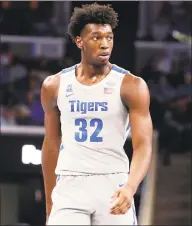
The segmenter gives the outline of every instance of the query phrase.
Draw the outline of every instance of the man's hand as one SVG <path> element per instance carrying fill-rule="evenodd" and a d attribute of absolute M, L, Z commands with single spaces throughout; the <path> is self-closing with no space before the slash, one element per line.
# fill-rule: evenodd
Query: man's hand
<path fill-rule="evenodd" d="M 122 186 L 124 187 L 120 187 L 112 197 L 112 201 L 113 205 L 110 210 L 110 214 L 116 215 L 125 214 L 131 206 L 132 205 L 133 197 L 133 190 L 130 186 L 126 185 Z"/>

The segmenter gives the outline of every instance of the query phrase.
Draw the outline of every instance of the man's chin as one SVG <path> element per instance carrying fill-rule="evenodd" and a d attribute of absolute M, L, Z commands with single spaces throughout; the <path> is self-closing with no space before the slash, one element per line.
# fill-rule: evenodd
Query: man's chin
<path fill-rule="evenodd" d="M 104 66 L 108 64 L 109 63 L 109 59 L 105 59 L 107 60 L 100 60 L 96 62 L 95 61 L 95 65 L 100 66 Z"/>

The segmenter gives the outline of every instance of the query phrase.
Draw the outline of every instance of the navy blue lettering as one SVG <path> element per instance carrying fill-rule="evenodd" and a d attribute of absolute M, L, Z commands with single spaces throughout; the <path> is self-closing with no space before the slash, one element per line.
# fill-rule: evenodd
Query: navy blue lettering
<path fill-rule="evenodd" d="M 94 111 L 94 102 L 88 102 L 88 111 Z"/>
<path fill-rule="evenodd" d="M 95 111 L 98 111 L 100 104 L 100 102 L 95 102 Z"/>
<path fill-rule="evenodd" d="M 71 100 L 69 101 L 70 105 L 70 110 L 71 112 L 75 112 L 74 105 L 74 103 L 77 101 L 73 100 Z"/>
<path fill-rule="evenodd" d="M 106 102 L 101 102 L 101 111 L 107 111 L 108 109 L 108 103 Z"/>
<path fill-rule="evenodd" d="M 81 101 L 77 100 L 77 110 L 75 111 L 79 112 L 80 110 L 80 105 L 79 107 L 80 103 L 79 105 L 80 102 Z"/>
<path fill-rule="evenodd" d="M 87 103 L 85 102 L 81 102 L 81 108 L 80 106 L 81 112 L 82 114 L 86 114 L 87 112 Z"/>
<path fill-rule="evenodd" d="M 108 111 L 108 102 L 83 102 L 82 100 L 82 102 L 78 100 L 70 100 L 69 102 L 70 108 L 70 112 L 81 112 L 81 114 L 86 114 L 87 112 L 96 111 L 96 112 L 101 111 Z"/>

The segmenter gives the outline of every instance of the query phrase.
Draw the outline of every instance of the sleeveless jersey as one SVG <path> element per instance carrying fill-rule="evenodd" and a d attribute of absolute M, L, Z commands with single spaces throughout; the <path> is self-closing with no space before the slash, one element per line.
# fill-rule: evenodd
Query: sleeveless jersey
<path fill-rule="evenodd" d="M 88 86 L 81 83 L 76 79 L 75 72 L 76 64 L 74 66 L 61 71 L 60 76 L 60 85 L 58 93 L 57 105 L 60 111 L 60 117 L 62 137 L 62 143 L 56 169 L 55 171 L 57 175 L 102 174 L 126 172 L 129 172 L 129 161 L 123 147 L 130 130 L 128 112 L 121 101 L 120 92 L 122 81 L 127 71 L 115 65 L 112 66 L 112 70 L 110 72 L 103 80 L 96 84 Z"/>

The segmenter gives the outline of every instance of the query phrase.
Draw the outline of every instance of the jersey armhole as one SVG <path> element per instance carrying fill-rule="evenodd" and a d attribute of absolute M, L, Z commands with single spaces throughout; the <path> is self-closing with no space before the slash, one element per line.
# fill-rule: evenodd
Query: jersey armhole
<path fill-rule="evenodd" d="M 124 73 L 124 76 L 123 76 L 121 81 L 119 93 L 121 102 L 124 108 L 128 113 L 129 111 L 129 107 L 124 104 L 121 96 L 121 89 L 123 81 L 127 73 L 129 73 L 129 71 L 127 71 L 125 75 Z"/>
<path fill-rule="evenodd" d="M 61 89 L 62 75 L 62 70 L 59 74 L 59 79 L 60 77 L 59 82 L 59 83 L 57 95 L 57 106 L 60 111 L 60 104 L 59 106 L 61 93 Z"/>

